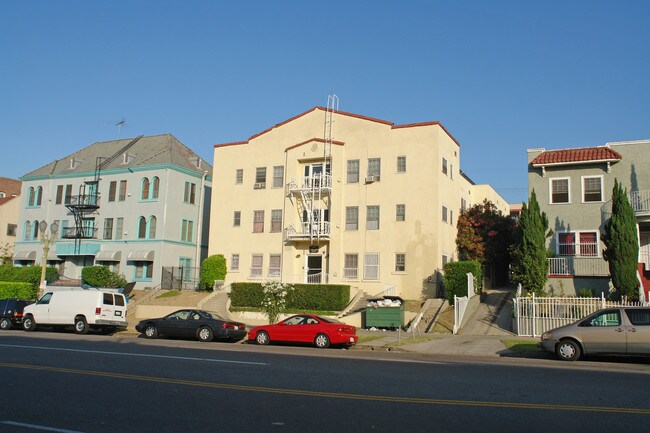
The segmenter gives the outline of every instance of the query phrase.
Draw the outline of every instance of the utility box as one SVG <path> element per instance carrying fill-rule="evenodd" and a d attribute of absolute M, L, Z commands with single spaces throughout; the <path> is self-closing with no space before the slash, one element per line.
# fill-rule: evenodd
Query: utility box
<path fill-rule="evenodd" d="M 365 315 L 365 326 L 368 328 L 372 327 L 381 328 L 387 328 L 394 329 L 401 328 L 404 324 L 404 304 L 402 298 L 395 296 L 385 296 L 381 298 L 370 299 L 366 308 Z"/>

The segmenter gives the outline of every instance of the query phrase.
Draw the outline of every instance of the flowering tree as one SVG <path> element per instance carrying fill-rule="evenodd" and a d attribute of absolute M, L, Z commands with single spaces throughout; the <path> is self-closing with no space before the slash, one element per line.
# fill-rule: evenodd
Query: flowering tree
<path fill-rule="evenodd" d="M 287 294 L 290 289 L 292 289 L 292 286 L 276 281 L 270 281 L 262 284 L 263 293 L 262 308 L 268 318 L 270 324 L 276 323 L 279 315 L 285 311 L 287 301 L 286 300 Z"/>

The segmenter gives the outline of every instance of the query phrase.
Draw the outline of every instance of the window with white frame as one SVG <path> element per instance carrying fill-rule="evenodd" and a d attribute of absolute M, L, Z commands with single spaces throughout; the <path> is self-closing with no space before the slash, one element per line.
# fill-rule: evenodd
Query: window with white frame
<path fill-rule="evenodd" d="M 443 205 L 442 208 L 441 212 L 442 214 L 442 221 L 444 222 L 448 222 L 448 209 L 447 207 Z"/>
<path fill-rule="evenodd" d="M 256 175 L 254 188 L 257 189 L 265 189 L 266 187 L 266 167 L 257 167 L 256 170 Z"/>
<path fill-rule="evenodd" d="M 395 272 L 404 272 L 406 271 L 405 260 L 405 253 L 396 253 L 395 256 Z"/>
<path fill-rule="evenodd" d="M 441 169 L 443 174 L 447 175 L 448 173 L 448 163 L 447 159 L 443 157 L 442 160 L 442 167 Z"/>
<path fill-rule="evenodd" d="M 235 227 L 239 227 L 241 224 L 241 211 L 234 211 L 233 216 L 233 226 Z"/>
<path fill-rule="evenodd" d="M 280 209 L 275 209 L 271 211 L 271 225 L 270 232 L 280 232 L 282 229 L 282 210 Z"/>
<path fill-rule="evenodd" d="M 366 230 L 379 230 L 380 224 L 380 207 L 375 205 L 371 206 L 367 206 L 366 225 Z"/>
<path fill-rule="evenodd" d="M 270 254 L 269 257 L 269 263 L 268 276 L 271 277 L 280 277 L 281 273 L 281 255 L 279 254 Z"/>
<path fill-rule="evenodd" d="M 563 257 L 567 256 L 588 257 L 597 257 L 599 249 L 598 246 L 598 231 L 577 231 L 573 232 L 557 232 L 557 255 Z"/>
<path fill-rule="evenodd" d="M 284 177 L 284 166 L 274 166 L 273 169 L 273 187 L 276 188 L 283 187 Z"/>
<path fill-rule="evenodd" d="M 261 254 L 253 254 L 251 260 L 250 277 L 253 278 L 261 278 L 262 276 L 263 260 L 263 255 Z"/>
<path fill-rule="evenodd" d="M 601 176 L 588 176 L 582 177 L 582 182 L 583 202 L 603 202 L 603 187 L 602 189 L 603 177 Z"/>
<path fill-rule="evenodd" d="M 569 178 L 555 178 L 549 180 L 550 184 L 550 204 L 566 203 L 570 203 L 570 193 L 569 195 L 570 183 Z"/>
<path fill-rule="evenodd" d="M 364 257 L 364 279 L 371 280 L 379 280 L 379 253 L 366 253 Z"/>
<path fill-rule="evenodd" d="M 233 271 L 238 271 L 239 269 L 239 262 L 240 257 L 238 253 L 234 254 L 231 254 L 230 263 L 230 270 Z"/>
<path fill-rule="evenodd" d="M 359 181 L 359 160 L 348 160 L 347 163 L 347 183 L 358 183 Z"/>
<path fill-rule="evenodd" d="M 344 279 L 358 279 L 358 254 L 350 253 L 352 254 L 345 254 L 344 259 L 344 271 L 343 273 Z"/>
<path fill-rule="evenodd" d="M 368 177 L 372 177 L 376 181 L 380 180 L 381 170 L 381 159 L 379 158 L 369 158 L 368 161 L 368 168 L 367 175 Z"/>
<path fill-rule="evenodd" d="M 397 159 L 397 172 L 400 173 L 405 173 L 406 171 L 406 156 L 398 156 Z"/>
<path fill-rule="evenodd" d="M 351 206 L 346 208 L 346 230 L 358 230 L 358 206 Z"/>
<path fill-rule="evenodd" d="M 405 221 L 405 204 L 397 204 L 396 207 L 396 221 Z"/>
<path fill-rule="evenodd" d="M 254 213 L 253 223 L 254 223 L 253 229 L 253 233 L 262 233 L 264 230 L 264 210 L 255 210 Z"/>

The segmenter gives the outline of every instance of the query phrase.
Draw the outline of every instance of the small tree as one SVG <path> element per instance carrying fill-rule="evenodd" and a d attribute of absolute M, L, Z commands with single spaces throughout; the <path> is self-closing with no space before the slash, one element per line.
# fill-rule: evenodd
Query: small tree
<path fill-rule="evenodd" d="M 200 286 L 201 290 L 210 290 L 213 288 L 215 280 L 225 280 L 227 273 L 226 259 L 223 254 L 218 254 L 207 257 L 202 263 L 200 274 Z"/>
<path fill-rule="evenodd" d="M 603 255 L 608 264 L 613 286 L 618 293 L 612 294 L 614 298 L 625 296 L 634 301 L 638 300 L 638 286 L 637 273 L 639 246 L 637 236 L 636 217 L 627 197 L 627 191 L 623 190 L 622 186 L 616 179 L 612 195 L 612 215 L 603 226 L 602 238 L 606 248 Z"/>
<path fill-rule="evenodd" d="M 534 189 L 530 197 L 528 205 L 523 204 L 518 228 L 515 234 L 515 240 L 512 250 L 512 278 L 514 282 L 521 283 L 523 288 L 529 292 L 533 292 L 537 294 L 542 294 L 548 275 L 546 241 L 548 226 L 548 220 L 545 213 L 541 212 Z"/>
<path fill-rule="evenodd" d="M 284 284 L 278 281 L 270 281 L 262 284 L 263 294 L 263 298 L 261 307 L 267 316 L 270 324 L 276 323 L 279 315 L 285 311 L 287 302 L 287 293 L 292 287 L 289 285 Z"/>

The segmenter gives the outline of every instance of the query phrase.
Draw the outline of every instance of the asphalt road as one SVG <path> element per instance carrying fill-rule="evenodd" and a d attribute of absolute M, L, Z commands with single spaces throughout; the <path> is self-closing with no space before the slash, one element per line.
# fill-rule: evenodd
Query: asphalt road
<path fill-rule="evenodd" d="M 65 333 L 8 331 L 0 333 L 0 386 L 3 394 L 0 409 L 0 432 L 123 432 L 415 432 L 570 431 L 609 432 L 647 432 L 650 421 L 650 402 L 648 391 L 650 365 L 642 362 L 590 362 L 566 363 L 554 360 L 455 358 L 414 354 L 314 349 L 305 347 L 259 347 L 250 345 L 122 338 L 96 335 L 79 336 Z"/>

